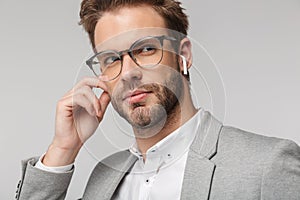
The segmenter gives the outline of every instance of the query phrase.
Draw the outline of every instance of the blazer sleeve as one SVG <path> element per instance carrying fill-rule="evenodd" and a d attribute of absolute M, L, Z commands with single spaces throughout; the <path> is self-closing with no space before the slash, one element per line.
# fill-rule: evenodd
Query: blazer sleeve
<path fill-rule="evenodd" d="M 281 140 L 274 149 L 270 150 L 271 152 L 268 160 L 265 165 L 263 170 L 263 174 L 261 184 L 261 199 L 265 200 L 269 199 L 276 200 L 300 200 L 300 147 L 295 143 L 291 141 L 287 140 Z"/>
<path fill-rule="evenodd" d="M 22 161 L 22 176 L 19 182 L 18 187 L 16 194 L 16 200 L 37 200 L 41 199 L 54 200 L 62 200 L 65 198 L 69 184 L 71 180 L 73 174 L 74 168 L 69 172 L 63 173 L 53 173 L 45 171 L 39 169 L 34 167 L 35 163 L 38 161 L 39 157 L 35 157 Z"/>

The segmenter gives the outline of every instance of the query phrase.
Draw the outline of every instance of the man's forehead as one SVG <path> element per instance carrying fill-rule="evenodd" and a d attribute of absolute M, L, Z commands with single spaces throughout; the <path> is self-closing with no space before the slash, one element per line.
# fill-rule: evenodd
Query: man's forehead
<path fill-rule="evenodd" d="M 121 33 L 106 40 L 96 46 L 95 49 L 98 52 L 103 51 L 108 49 L 121 50 L 127 49 L 136 41 L 144 37 L 153 36 L 170 35 L 170 30 L 165 28 L 141 28 L 139 29 L 135 29 Z"/>
<path fill-rule="evenodd" d="M 161 16 L 150 6 L 144 5 L 146 6 L 127 7 L 123 7 L 112 12 L 105 12 L 98 21 L 95 28 L 95 32 L 94 36 L 95 46 L 99 45 L 112 38 L 116 39 L 116 37 L 124 34 L 126 35 L 126 32 L 130 32 L 137 29 L 141 29 L 151 27 L 166 28 L 165 22 L 162 16 Z M 133 35 L 132 37 L 137 34 L 143 34 L 143 31 L 140 32 Z M 128 39 L 132 38 L 128 35 L 129 36 L 121 36 L 123 37 L 127 37 Z"/>

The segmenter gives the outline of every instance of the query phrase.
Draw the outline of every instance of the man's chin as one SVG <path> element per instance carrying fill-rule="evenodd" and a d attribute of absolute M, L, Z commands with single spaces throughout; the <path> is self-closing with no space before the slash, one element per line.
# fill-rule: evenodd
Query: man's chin
<path fill-rule="evenodd" d="M 130 124 L 135 127 L 140 128 L 144 128 L 148 127 L 151 123 L 151 108 L 148 107 L 150 106 L 140 105 L 138 106 L 136 106 L 132 107 L 130 114 Z"/>
<path fill-rule="evenodd" d="M 153 104 L 155 105 L 147 106 L 141 106 L 134 108 L 131 112 L 129 116 L 130 118 L 130 124 L 134 127 L 142 129 L 153 128 L 155 128 L 155 126 L 159 126 L 160 127 L 165 121 L 167 117 L 167 114 L 164 107 L 162 105 L 158 104 Z"/>

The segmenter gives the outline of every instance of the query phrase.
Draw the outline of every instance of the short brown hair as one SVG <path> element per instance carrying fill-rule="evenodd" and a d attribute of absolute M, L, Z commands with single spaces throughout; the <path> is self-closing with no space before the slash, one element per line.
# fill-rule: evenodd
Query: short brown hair
<path fill-rule="evenodd" d="M 148 5 L 152 7 L 160 16 L 162 16 L 168 29 L 174 30 L 183 34 L 183 35 L 187 35 L 189 24 L 187 15 L 183 12 L 185 9 L 181 7 L 181 2 L 174 0 L 83 0 L 81 4 L 80 16 L 80 20 L 79 25 L 83 25 L 84 29 L 88 33 L 90 41 L 94 49 L 95 46 L 94 39 L 94 33 L 96 24 L 103 14 L 105 12 L 113 11 L 122 7 L 127 6 L 133 6 Z"/>

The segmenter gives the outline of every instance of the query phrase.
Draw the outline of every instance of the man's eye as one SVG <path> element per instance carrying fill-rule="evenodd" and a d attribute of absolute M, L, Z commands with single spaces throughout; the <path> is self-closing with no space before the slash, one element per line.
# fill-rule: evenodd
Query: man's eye
<path fill-rule="evenodd" d="M 147 46 L 149 47 L 145 47 L 141 50 L 144 52 L 147 52 L 155 50 L 155 47 L 153 47 Z"/>
<path fill-rule="evenodd" d="M 108 57 L 104 59 L 104 62 L 103 62 L 105 66 L 108 65 L 110 65 L 119 60 L 120 60 L 120 58 L 116 56 L 110 56 L 112 57 Z"/>
<path fill-rule="evenodd" d="M 146 55 L 150 55 L 156 52 L 157 48 L 152 46 L 146 46 L 139 48 L 136 52 L 137 54 Z"/>

